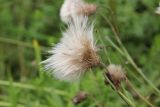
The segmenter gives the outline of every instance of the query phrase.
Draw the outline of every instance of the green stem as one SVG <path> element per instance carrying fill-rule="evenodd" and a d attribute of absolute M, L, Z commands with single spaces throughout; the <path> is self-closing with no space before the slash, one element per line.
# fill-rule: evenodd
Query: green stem
<path fill-rule="evenodd" d="M 105 45 L 103 41 L 101 36 L 100 35 L 98 31 L 97 31 L 99 39 L 102 44 L 104 48 L 104 51 L 107 57 L 108 62 L 111 63 L 111 61 L 108 55 L 108 52 L 106 48 L 105 49 Z"/>
<path fill-rule="evenodd" d="M 39 76 L 41 80 L 44 80 L 44 77 L 41 65 L 40 62 L 41 64 L 41 49 L 37 40 L 33 40 L 33 44 L 34 48 L 36 61 L 39 73 Z"/>
<path fill-rule="evenodd" d="M 121 97 L 121 98 L 125 100 L 123 101 L 126 101 L 129 105 L 129 106 L 133 107 L 137 107 L 123 94 L 122 92 L 118 91 L 118 93 Z"/>
<path fill-rule="evenodd" d="M 104 74 L 105 79 L 108 81 L 111 86 L 119 95 L 130 107 L 135 107 L 135 105 L 136 104 L 132 103 L 132 101 L 127 98 L 120 90 L 117 90 L 113 83 L 112 83 L 108 77 Z M 101 66 L 103 66 L 106 70 L 106 65 L 102 62 L 101 61 Z"/>
<path fill-rule="evenodd" d="M 104 73 L 105 78 L 109 83 L 114 90 L 116 90 L 116 91 L 123 100 L 131 107 L 135 107 L 135 104 L 124 95 L 121 91 L 116 89 L 116 88 L 105 74 Z"/>
<path fill-rule="evenodd" d="M 138 67 L 135 63 L 131 57 L 126 50 L 124 50 L 128 53 L 125 54 L 128 56 L 126 56 L 128 60 L 128 62 L 129 60 L 132 65 L 136 70 L 137 72 L 138 70 L 138 72 L 149 85 L 160 95 L 160 91 L 149 79 L 145 76 L 140 68 L 138 68 Z"/>
<path fill-rule="evenodd" d="M 12 82 L 12 85 L 15 87 L 24 89 L 35 90 L 35 91 L 39 89 L 38 85 L 37 87 L 33 85 L 26 84 L 22 83 Z M 49 93 L 53 93 L 53 92 L 57 94 L 65 96 L 69 96 L 69 94 L 63 91 L 54 89 L 52 88 L 48 88 L 46 87 L 42 88 L 41 86 L 41 90 Z M 10 82 L 2 80 L 0 80 L 0 85 L 5 86 L 10 86 Z"/>
<path fill-rule="evenodd" d="M 156 88 L 154 84 L 148 79 L 147 78 L 143 73 L 141 69 L 139 68 L 138 67 L 133 60 L 126 49 L 125 48 L 119 39 L 118 38 L 119 43 L 123 50 L 123 51 L 114 43 L 112 41 L 109 37 L 106 37 L 109 43 L 120 53 L 122 54 L 120 55 L 122 55 L 127 58 L 127 59 L 136 70 L 148 84 L 157 92 L 158 92 L 159 96 L 160 94 L 160 90 Z M 119 37 L 117 36 L 116 36 L 117 38 Z"/>
<path fill-rule="evenodd" d="M 19 45 L 25 47 L 34 49 L 32 48 L 34 48 L 32 44 L 31 43 L 27 43 L 20 41 L 6 38 L 2 37 L 0 37 L 0 42 L 5 43 L 7 43 L 15 45 Z M 41 47 L 43 51 L 47 50 L 47 48 L 42 46 Z"/>
<path fill-rule="evenodd" d="M 105 37 L 108 42 L 118 51 L 121 55 L 125 56 L 124 52 L 113 42 L 112 41 L 107 35 L 106 37 Z"/>
<path fill-rule="evenodd" d="M 155 107 L 153 104 L 148 101 L 145 97 L 140 94 L 134 86 L 129 80 L 127 77 L 127 83 L 128 85 L 139 97 L 140 98 L 151 107 Z"/>
<path fill-rule="evenodd" d="M 125 55 L 127 59 L 136 70 L 148 84 L 160 95 L 160 90 L 148 79 L 147 78 L 143 73 L 141 69 L 139 68 L 138 67 L 134 61 L 133 61 L 132 57 L 131 57 L 126 49 L 122 43 L 119 37 L 120 36 L 117 32 L 116 29 L 109 19 L 102 14 L 102 16 L 107 22 L 111 28 L 113 33 L 114 33 L 116 39 L 118 43 L 121 47 L 123 51 L 124 56 Z M 122 52 L 122 51 L 119 50 L 119 47 L 118 49 L 116 45 L 116 50 L 117 48 L 119 52 Z"/>
<path fill-rule="evenodd" d="M 140 68 L 138 68 L 138 67 L 131 57 L 126 49 L 122 43 L 120 39 L 118 34 L 117 34 L 116 30 L 112 24 L 106 16 L 105 18 L 102 14 L 103 17 L 107 22 L 110 26 L 112 30 L 119 45 L 121 46 L 122 50 L 119 48 L 117 48 L 119 47 L 114 44 L 113 46 L 123 55 L 124 55 L 131 64 L 142 77 L 156 92 L 160 95 L 160 90 L 156 87 L 155 87 L 153 83 L 152 85 L 152 82 L 145 76 Z M 108 41 L 112 44 L 114 43 L 110 41 L 112 40 Z M 123 49 L 123 53 L 122 51 Z"/>
<path fill-rule="evenodd" d="M 0 102 L 0 107 L 11 107 L 12 105 L 12 104 L 7 102 L 1 101 Z M 17 107 L 26 107 L 24 105 L 18 104 Z"/>

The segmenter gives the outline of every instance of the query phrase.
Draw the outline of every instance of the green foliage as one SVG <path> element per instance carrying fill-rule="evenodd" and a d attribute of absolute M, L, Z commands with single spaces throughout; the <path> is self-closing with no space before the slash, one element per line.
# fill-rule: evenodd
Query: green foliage
<path fill-rule="evenodd" d="M 57 43 L 62 35 L 61 31 L 65 26 L 61 21 L 59 15 L 59 10 L 64 0 L 0 0 L 0 107 L 75 107 L 71 100 L 79 90 L 84 90 L 89 93 L 88 99 L 77 106 L 80 107 L 122 107 L 127 106 L 125 103 L 110 86 L 105 86 L 102 74 L 102 68 L 96 68 L 86 74 L 80 83 L 66 83 L 55 79 L 49 75 L 43 72 L 42 68 L 39 64 L 39 62 L 47 57 L 46 53 L 48 48 Z M 115 44 L 118 44 L 114 38 L 114 35 L 105 18 L 106 16 L 115 25 L 117 25 L 121 40 L 135 61 L 142 69 L 149 79 L 158 87 L 160 87 L 160 80 L 159 75 L 160 65 L 160 17 L 154 13 L 155 9 L 158 5 L 158 0 L 86 0 L 95 3 L 99 7 L 96 14 L 90 18 L 91 21 L 95 21 L 95 35 L 98 45 L 102 45 L 102 41 L 107 47 L 108 55 L 102 49 L 100 53 L 104 62 L 108 64 L 107 56 L 109 57 L 113 63 L 120 64 L 125 68 L 127 76 L 133 83 L 141 94 L 149 98 L 150 101 L 158 107 L 160 104 L 160 99 L 156 92 L 147 84 L 144 81 L 140 75 L 136 73 L 132 65 L 128 63 L 127 59 L 113 48 L 112 44 L 106 40 L 106 36 L 112 39 Z M 144 102 L 131 92 L 125 91 L 126 95 L 139 107 L 148 107 Z M 111 20 L 114 18 L 110 15 L 113 11 L 116 17 L 114 21 Z M 123 88 L 128 88 L 125 84 Z M 101 41 L 98 36 L 104 40 Z"/>

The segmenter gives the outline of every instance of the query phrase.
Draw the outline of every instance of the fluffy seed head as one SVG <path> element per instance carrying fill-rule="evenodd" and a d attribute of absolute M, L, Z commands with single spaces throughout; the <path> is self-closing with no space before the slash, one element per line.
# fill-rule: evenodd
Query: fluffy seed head
<path fill-rule="evenodd" d="M 66 23 L 70 22 L 73 18 L 75 16 L 86 16 L 86 15 L 88 16 L 96 12 L 96 5 L 92 4 L 85 3 L 83 0 L 65 0 L 65 1 L 61 8 L 60 13 L 61 20 Z"/>
<path fill-rule="evenodd" d="M 98 64 L 99 64 L 99 59 L 96 52 L 97 52 L 97 48 L 95 45 L 93 35 L 93 25 L 89 25 L 87 21 L 87 17 L 74 17 L 73 21 L 67 26 L 69 26 L 67 30 L 63 34 L 63 36 L 59 43 L 50 51 L 51 55 L 48 59 L 43 62 L 44 64 L 45 62 L 45 68 L 51 70 L 54 76 L 59 79 L 61 80 L 70 81 L 78 80 L 86 70 Z"/>
<path fill-rule="evenodd" d="M 121 82 L 122 81 L 126 79 L 126 77 L 121 66 L 119 65 L 110 64 L 107 68 L 108 71 L 107 74 L 106 74 L 113 84 L 114 84 L 118 89 Z"/>
<path fill-rule="evenodd" d="M 155 12 L 156 14 L 160 15 L 160 2 L 159 4 L 159 8 L 158 6 Z"/>

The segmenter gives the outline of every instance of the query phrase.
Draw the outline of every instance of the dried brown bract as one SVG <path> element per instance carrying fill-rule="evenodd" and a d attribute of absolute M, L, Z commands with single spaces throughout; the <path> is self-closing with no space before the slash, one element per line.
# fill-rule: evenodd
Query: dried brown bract
<path fill-rule="evenodd" d="M 76 96 L 72 99 L 72 101 L 74 104 L 78 104 L 86 100 L 87 98 L 87 93 L 83 91 L 79 91 L 81 92 L 78 92 Z"/>

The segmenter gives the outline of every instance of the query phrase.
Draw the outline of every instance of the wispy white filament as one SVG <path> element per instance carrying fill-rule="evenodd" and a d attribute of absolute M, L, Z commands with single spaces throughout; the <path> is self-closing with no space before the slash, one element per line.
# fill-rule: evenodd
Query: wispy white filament
<path fill-rule="evenodd" d="M 46 69 L 51 71 L 55 77 L 61 80 L 70 81 L 79 80 L 86 70 L 92 66 L 97 64 L 99 60 L 96 53 L 96 47 L 94 42 L 93 33 L 93 25 L 89 25 L 87 21 L 87 17 L 74 17 L 72 22 L 67 26 L 69 26 L 67 30 L 63 34 L 63 36 L 59 43 L 50 51 L 51 55 L 47 60 L 43 61 L 44 64 Z"/>

